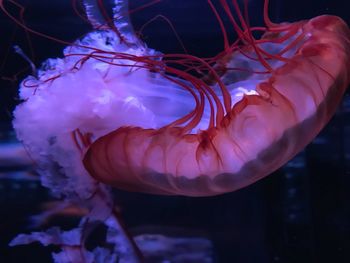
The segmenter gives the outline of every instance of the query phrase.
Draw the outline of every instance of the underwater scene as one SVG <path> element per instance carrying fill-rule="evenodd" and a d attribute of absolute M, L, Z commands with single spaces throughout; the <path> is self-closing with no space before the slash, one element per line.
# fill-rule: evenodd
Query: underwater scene
<path fill-rule="evenodd" d="M 350 100 L 348 87 L 350 83 L 350 2 L 341 0 L 9 0 L 0 1 L 0 263 L 50 262 L 65 263 L 350 263 L 350 121 Z"/>

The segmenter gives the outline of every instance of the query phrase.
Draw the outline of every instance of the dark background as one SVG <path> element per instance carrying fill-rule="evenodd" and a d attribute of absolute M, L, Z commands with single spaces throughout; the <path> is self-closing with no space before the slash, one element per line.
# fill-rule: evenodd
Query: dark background
<path fill-rule="evenodd" d="M 183 231 L 210 238 L 213 243 L 216 262 L 261 263 L 269 262 L 296 263 L 350 262 L 350 120 L 350 101 L 347 93 L 342 104 L 333 119 L 315 140 L 299 155 L 278 171 L 257 183 L 236 192 L 215 197 L 204 198 L 167 197 L 121 192 L 116 192 L 126 224 L 133 233 L 141 233 L 145 228 L 149 232 Z M 9 248 L 6 243 L 18 233 L 29 231 L 28 217 L 38 212 L 41 204 L 51 199 L 48 193 L 34 180 L 13 179 L 27 173 L 32 167 L 20 166 L 10 166 L 0 163 L 0 262 L 50 262 L 49 250 L 37 245 Z M 63 46 L 55 42 L 32 35 L 27 39 L 25 32 L 18 27 L 4 14 L 0 12 L 0 70 L 1 82 L 0 105 L 0 138 L 3 146 L 14 140 L 10 122 L 13 107 L 17 102 L 16 97 L 18 82 L 30 72 L 27 63 L 13 52 L 12 45 L 19 45 L 38 67 L 45 58 L 60 56 Z M 161 14 L 170 19 L 188 51 L 199 56 L 207 56 L 214 55 L 222 49 L 222 37 L 218 26 L 205 0 L 163 0 L 162 2 L 132 15 L 132 20 L 136 30 L 156 15 Z M 19 2 L 26 7 L 25 24 L 38 31 L 46 33 L 71 42 L 91 29 L 74 14 L 69 1 L 23 0 Z M 326 13 L 341 16 L 349 25 L 350 19 L 348 0 L 275 0 L 270 3 L 270 14 L 272 19 L 277 22 L 305 19 Z M 166 52 L 182 52 L 181 46 L 167 23 L 158 19 L 143 31 L 143 37 L 150 47 Z M 249 1 L 252 24 L 261 25 L 262 0 Z M 77 223 L 77 218 L 59 217 L 48 225 L 60 224 L 67 228 Z M 130 10 L 148 2 L 143 0 L 130 0 Z M 18 14 L 18 10 L 5 1 L 5 5 L 13 14 Z"/>

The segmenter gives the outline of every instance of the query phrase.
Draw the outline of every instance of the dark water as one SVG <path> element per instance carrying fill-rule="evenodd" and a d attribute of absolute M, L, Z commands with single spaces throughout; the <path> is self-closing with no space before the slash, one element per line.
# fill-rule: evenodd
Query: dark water
<path fill-rule="evenodd" d="M 251 186 L 236 192 L 220 196 L 207 198 L 165 197 L 122 192 L 116 194 L 121 204 L 126 225 L 135 233 L 146 227 L 155 231 L 172 228 L 200 234 L 212 239 L 216 262 L 261 263 L 270 262 L 297 263 L 350 262 L 350 99 L 347 93 L 336 115 L 318 137 L 300 154 L 277 172 Z M 8 179 L 15 173 L 26 173 L 31 168 L 26 166 L 0 164 L 0 262 L 50 262 L 49 250 L 38 245 L 10 248 L 6 244 L 18 232 L 29 231 L 27 218 L 38 211 L 40 204 L 50 199 L 49 194 L 36 181 Z M 163 2 L 132 15 L 132 23 L 138 28 L 157 14 L 162 14 L 172 21 L 186 48 L 192 53 L 199 55 L 213 55 L 222 48 L 221 36 L 205 0 L 164 0 Z M 3 143 L 8 143 L 11 138 L 10 122 L 12 109 L 16 102 L 16 82 L 7 79 L 27 64 L 9 48 L 15 43 L 20 45 L 27 55 L 31 52 L 23 31 L 15 28 L 5 15 L 0 14 L 1 19 L 0 38 L 1 85 L 0 108 L 0 132 Z M 26 23 L 37 30 L 71 41 L 88 31 L 88 27 L 78 19 L 72 10 L 68 1 L 29 1 L 19 1 L 27 6 Z M 342 0 L 290 0 L 278 1 L 271 1 L 271 16 L 274 21 L 296 21 L 327 13 L 340 16 L 350 24 L 349 2 Z M 160 21 L 148 26 L 143 33 L 145 40 L 150 46 L 165 52 L 181 52 L 181 46 L 167 24 Z M 37 65 L 45 58 L 59 56 L 62 46 L 47 40 L 31 36 L 31 42 L 35 53 L 34 60 Z M 252 23 L 260 24 L 262 1 L 250 1 Z M 50 224 L 62 224 L 67 228 L 73 226 L 77 222 L 77 218 L 66 218 L 60 217 Z M 130 4 L 132 9 L 148 1 L 132 0 Z"/>

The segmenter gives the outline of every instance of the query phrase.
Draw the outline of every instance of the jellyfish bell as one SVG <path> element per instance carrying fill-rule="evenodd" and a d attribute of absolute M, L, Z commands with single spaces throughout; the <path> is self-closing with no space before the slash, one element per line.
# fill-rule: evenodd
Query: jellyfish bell
<path fill-rule="evenodd" d="M 251 28 L 242 14 L 236 1 L 232 1 L 237 17 L 232 16 L 232 9 L 225 0 L 220 2 L 239 38 L 235 43 L 229 43 L 226 31 L 215 6 L 211 5 L 223 32 L 225 48 L 223 52 L 214 58 L 205 59 L 185 54 L 162 54 L 148 47 L 135 36 L 125 15 L 126 1 L 116 1 L 114 23 L 101 22 L 101 13 L 96 11 L 95 1 L 85 1 L 88 19 L 96 29 L 65 49 L 63 58 L 48 60 L 36 77 L 29 77 L 21 84 L 20 95 L 24 102 L 17 107 L 14 113 L 14 126 L 18 136 L 39 165 L 44 183 L 58 194 L 88 198 L 93 194 L 99 182 L 121 189 L 159 194 L 197 196 L 215 195 L 233 191 L 248 185 L 271 173 L 284 164 L 314 138 L 334 113 L 349 82 L 349 29 L 341 19 L 333 16 L 322 16 L 306 21 L 278 25 L 269 21 L 267 14 L 267 0 L 265 0 L 265 27 Z M 263 31 L 262 39 L 254 38 L 253 31 Z M 203 77 L 192 75 L 192 71 L 205 72 Z"/>
<path fill-rule="evenodd" d="M 255 40 L 244 27 L 236 30 L 245 44 L 237 48 L 233 44 L 223 58 L 224 72 L 216 81 L 224 85 L 224 92 L 215 85 L 209 87 L 217 93 L 212 96 L 213 101 L 220 100 L 213 112 L 207 104 L 197 126 L 205 127 L 216 112 L 216 123 L 203 130 L 191 128 L 191 132 L 182 127 L 171 125 L 156 129 L 148 129 L 144 127 L 122 127 L 100 138 L 90 146 L 83 160 L 85 167 L 94 178 L 107 184 L 126 190 L 160 194 L 196 196 L 208 196 L 234 191 L 250 184 L 268 175 L 280 167 L 306 146 L 326 124 L 334 113 L 349 83 L 349 28 L 340 18 L 332 16 L 322 16 L 306 21 L 277 25 L 270 22 L 265 12 L 266 30 L 261 40 Z M 238 27 L 237 22 L 232 19 L 234 26 Z M 227 10 L 226 4 L 223 0 L 223 7 Z M 242 74 L 242 69 L 247 70 L 246 74 Z M 225 92 L 229 93 L 229 98 L 225 97 Z M 192 83 L 189 78 L 183 77 Z"/>

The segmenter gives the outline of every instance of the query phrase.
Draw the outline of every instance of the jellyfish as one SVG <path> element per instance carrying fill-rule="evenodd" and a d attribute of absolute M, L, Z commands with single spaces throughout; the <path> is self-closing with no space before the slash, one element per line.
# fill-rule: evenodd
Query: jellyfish
<path fill-rule="evenodd" d="M 232 2 L 238 18 L 233 17 L 228 1 L 220 1 L 238 35 L 238 41 L 232 44 L 228 43 L 226 29 L 222 28 L 225 41 L 225 49 L 214 61 L 195 58 L 188 55 L 178 55 L 178 62 L 192 68 L 192 63 L 206 73 L 206 79 L 200 79 L 166 66 L 166 61 L 172 59 L 171 55 L 163 55 L 161 78 L 170 79 L 166 74 L 175 74 L 179 79 L 172 78 L 169 91 L 162 86 L 160 93 L 149 95 L 149 90 L 131 94 L 146 111 L 150 110 L 156 122 L 155 127 L 147 122 L 140 126 L 128 123 L 99 138 L 90 145 L 84 156 L 83 162 L 86 169 L 93 178 L 106 184 L 126 190 L 169 195 L 204 196 L 215 195 L 234 191 L 251 184 L 276 170 L 306 146 L 318 133 L 334 113 L 339 102 L 349 82 L 349 29 L 341 19 L 331 16 L 321 16 L 310 20 L 286 24 L 275 24 L 270 21 L 267 14 L 268 1 L 265 1 L 264 17 L 265 21 L 265 28 L 251 28 L 236 0 Z M 252 31 L 264 31 L 262 39 L 255 39 Z M 159 88 L 151 82 L 148 86 L 152 92 Z M 212 2 L 208 1 L 214 13 L 219 14 Z M 218 16 L 219 23 L 223 27 L 222 19 Z"/>
<path fill-rule="evenodd" d="M 320 131 L 333 115 L 349 83 L 350 33 L 348 26 L 338 17 L 326 15 L 299 22 L 276 24 L 269 20 L 268 11 L 269 0 L 264 0 L 264 27 L 251 27 L 249 23 L 248 1 L 244 1 L 243 11 L 237 1 L 220 0 L 216 6 L 211 0 L 207 1 L 222 31 L 224 50 L 214 57 L 203 58 L 188 54 L 163 54 L 147 46 L 134 32 L 128 17 L 127 0 L 114 0 L 113 20 L 104 11 L 102 1 L 84 0 L 84 5 L 87 18 L 94 30 L 64 49 L 63 58 L 48 59 L 36 75 L 27 77 L 20 85 L 20 98 L 24 101 L 15 108 L 13 125 L 18 137 L 37 164 L 43 185 L 49 187 L 54 194 L 88 208 L 90 213 L 82 222 L 77 233 L 68 234 L 78 236 L 88 229 L 88 222 L 98 220 L 106 223 L 111 233 L 121 229 L 114 211 L 110 187 L 131 191 L 168 195 L 209 196 L 231 192 L 249 185 L 278 169 L 306 146 Z M 230 43 L 227 29 L 217 8 L 224 11 L 238 37 L 236 41 Z M 124 262 L 138 262 L 132 255 L 136 250 L 132 243 L 124 249 Z M 41 235 L 20 236 L 13 244 L 26 243 L 38 238 L 45 244 Z M 65 244 L 64 235 L 55 230 L 46 235 L 60 236 L 59 241 Z M 115 244 L 129 244 L 123 239 L 115 239 Z M 90 258 L 101 254 L 101 250 L 88 254 Z M 75 257 L 79 257 L 72 249 L 68 251 Z M 62 254 L 56 257 L 65 262 Z M 2 5 L 3 12 L 11 16 Z M 29 32 L 40 34 L 26 27 Z"/>

